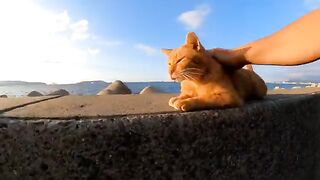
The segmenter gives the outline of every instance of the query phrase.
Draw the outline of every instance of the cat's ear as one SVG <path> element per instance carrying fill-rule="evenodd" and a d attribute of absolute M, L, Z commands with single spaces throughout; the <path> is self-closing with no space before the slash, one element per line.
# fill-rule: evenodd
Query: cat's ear
<path fill-rule="evenodd" d="M 173 49 L 161 49 L 162 53 L 163 53 L 168 56 L 171 54 L 172 50 Z"/>
<path fill-rule="evenodd" d="M 205 50 L 203 46 L 201 44 L 198 38 L 194 32 L 189 32 L 186 37 L 186 43 L 187 45 L 191 45 L 192 46 L 194 50 L 200 51 L 204 51 Z"/>

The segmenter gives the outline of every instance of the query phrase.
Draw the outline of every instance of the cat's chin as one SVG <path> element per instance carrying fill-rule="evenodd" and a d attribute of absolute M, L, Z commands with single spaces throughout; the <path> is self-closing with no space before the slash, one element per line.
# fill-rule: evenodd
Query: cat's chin
<path fill-rule="evenodd" d="M 180 83 L 185 80 L 187 79 L 182 78 L 178 78 L 173 81 L 178 82 Z"/>

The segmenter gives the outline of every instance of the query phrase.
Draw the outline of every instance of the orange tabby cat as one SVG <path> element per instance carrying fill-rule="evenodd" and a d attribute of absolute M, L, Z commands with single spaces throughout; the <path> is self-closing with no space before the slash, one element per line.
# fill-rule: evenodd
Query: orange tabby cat
<path fill-rule="evenodd" d="M 237 107 L 243 105 L 246 100 L 253 99 L 262 99 L 266 94 L 267 88 L 263 80 L 251 69 L 240 69 L 232 71 L 225 68 L 209 55 L 209 54 L 200 43 L 197 36 L 193 32 L 189 32 L 186 39 L 186 44 L 179 48 L 171 50 L 169 49 L 161 49 L 168 57 L 168 62 L 169 72 L 171 79 L 181 82 L 181 94 L 177 97 L 170 98 L 169 105 L 178 110 L 187 111 L 216 108 Z"/>

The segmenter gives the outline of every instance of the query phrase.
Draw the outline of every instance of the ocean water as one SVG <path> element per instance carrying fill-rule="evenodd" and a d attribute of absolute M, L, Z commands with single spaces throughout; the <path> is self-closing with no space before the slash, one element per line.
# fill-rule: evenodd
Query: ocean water
<path fill-rule="evenodd" d="M 110 84 L 102 81 L 96 82 L 89 82 L 73 84 L 59 85 L 48 85 L 44 84 L 32 85 L 20 85 L 0 86 L 0 95 L 5 94 L 9 96 L 23 96 L 27 95 L 30 91 L 38 91 L 43 94 L 49 94 L 49 93 L 59 89 L 64 89 L 74 95 L 94 95 L 98 93 L 98 92 L 106 87 Z M 180 84 L 175 82 L 128 82 L 124 84 L 126 84 L 132 91 L 135 94 L 139 93 L 142 89 L 148 86 L 151 86 L 161 90 L 167 93 L 180 93 Z M 276 87 L 288 89 L 299 86 L 300 87 L 304 87 L 309 84 L 291 84 L 271 83 L 267 83 L 268 89 L 273 89 Z"/>

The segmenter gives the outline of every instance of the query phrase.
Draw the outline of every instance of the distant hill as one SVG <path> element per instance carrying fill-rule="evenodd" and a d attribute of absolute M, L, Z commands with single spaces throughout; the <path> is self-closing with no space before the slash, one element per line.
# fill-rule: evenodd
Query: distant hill
<path fill-rule="evenodd" d="M 0 86 L 7 86 L 24 85 L 47 85 L 46 83 L 40 82 L 34 82 L 18 81 L 0 81 Z M 92 85 L 105 86 L 109 84 L 111 84 L 104 81 L 84 81 L 80 82 L 72 84 L 48 84 L 53 86 L 68 85 L 79 85 L 83 86 Z"/>
<path fill-rule="evenodd" d="M 303 78 L 290 79 L 288 82 L 307 82 L 320 83 L 320 76 L 307 76 Z"/>
<path fill-rule="evenodd" d="M 109 84 L 111 84 L 104 81 L 96 80 L 98 81 L 82 81 L 77 83 L 63 84 L 49 84 L 49 86 L 86 86 L 90 85 L 101 86 L 105 86 Z"/>
<path fill-rule="evenodd" d="M 85 85 L 83 86 L 92 85 L 97 85 L 106 86 L 107 84 L 111 84 L 104 81 L 83 81 L 75 84 L 80 85 Z"/>
<path fill-rule="evenodd" d="M 45 83 L 39 82 L 33 82 L 17 81 L 0 81 L 0 86 L 8 86 L 23 85 L 46 85 Z"/>

